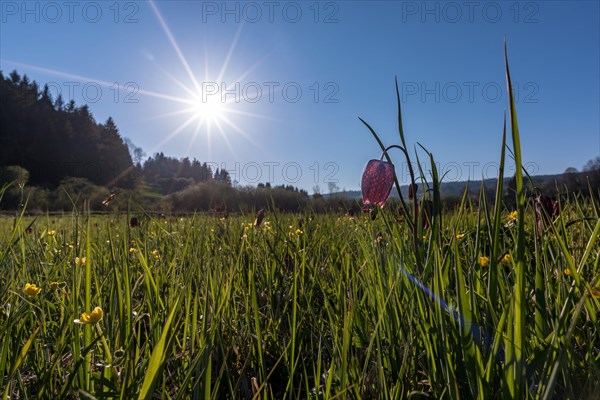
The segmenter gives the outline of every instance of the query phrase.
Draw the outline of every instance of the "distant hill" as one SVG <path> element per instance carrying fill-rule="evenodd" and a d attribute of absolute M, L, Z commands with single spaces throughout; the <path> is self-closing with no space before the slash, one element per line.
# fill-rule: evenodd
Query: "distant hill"
<path fill-rule="evenodd" d="M 468 184 L 470 194 L 478 194 L 483 183 L 486 189 L 494 192 L 497 184 L 497 178 L 482 181 L 480 180 L 471 181 L 441 182 L 440 189 L 442 197 L 461 197 L 466 189 Z M 556 184 L 560 185 L 567 183 L 565 177 L 569 177 L 576 181 L 585 181 L 587 173 L 581 172 L 577 172 L 572 174 L 557 174 L 533 176 L 531 178 L 535 186 L 543 189 L 550 190 L 554 192 Z M 361 190 L 354 190 L 352 191 L 344 191 L 326 194 L 323 194 L 324 197 L 343 197 L 349 199 L 361 199 Z M 408 185 L 401 185 L 401 191 L 403 196 L 408 197 Z M 504 178 L 504 188 L 508 187 L 513 177 Z M 397 192 L 394 187 L 391 193 L 391 197 L 398 197 Z M 419 194 L 422 194 L 422 184 L 419 184 Z"/>

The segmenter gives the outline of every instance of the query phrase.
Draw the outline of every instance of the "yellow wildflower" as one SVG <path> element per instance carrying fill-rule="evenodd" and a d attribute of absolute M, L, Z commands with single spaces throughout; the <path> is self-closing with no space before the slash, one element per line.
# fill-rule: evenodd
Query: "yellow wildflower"
<path fill-rule="evenodd" d="M 296 229 L 295 234 L 298 236 L 303 234 L 303 231 L 300 229 Z"/>
<path fill-rule="evenodd" d="M 48 230 L 47 233 L 48 236 L 54 236 L 56 234 L 56 230 Z"/>
<path fill-rule="evenodd" d="M 571 270 L 569 268 L 565 268 L 567 269 L 564 269 L 564 274 L 568 276 L 571 276 L 572 274 Z"/>
<path fill-rule="evenodd" d="M 99 322 L 99 321 L 103 319 L 103 311 L 100 307 L 96 307 L 89 313 L 83 312 L 80 317 L 80 319 L 78 319 L 74 320 L 74 323 L 81 324 L 95 324 Z"/>
<path fill-rule="evenodd" d="M 462 233 L 458 233 L 460 234 L 456 234 L 455 237 L 458 241 L 458 239 L 461 239 L 466 235 Z"/>
<path fill-rule="evenodd" d="M 86 257 L 75 257 L 75 262 L 76 266 L 80 267 L 81 266 L 85 266 L 86 262 Z"/>
<path fill-rule="evenodd" d="M 489 257 L 485 256 L 480 256 L 479 259 L 479 265 L 482 267 L 487 267 L 489 264 Z"/>
<path fill-rule="evenodd" d="M 133 247 L 132 246 L 129 250 L 129 252 L 133 254 L 134 253 L 136 252 L 136 249 Z"/>
<path fill-rule="evenodd" d="M 506 264 L 511 262 L 512 260 L 512 259 L 511 255 L 508 253 L 504 255 L 501 260 L 501 264 Z"/>
<path fill-rule="evenodd" d="M 25 294 L 30 297 L 36 296 L 37 295 L 41 292 L 41 288 L 39 287 L 35 284 L 26 283 L 24 289 Z"/>
<path fill-rule="evenodd" d="M 518 217 L 518 211 L 511 211 L 513 212 L 509 213 L 508 218 L 510 220 L 516 220 Z"/>
<path fill-rule="evenodd" d="M 68 283 L 64 282 L 50 282 L 50 289 L 56 290 L 56 289 L 64 287 Z"/>

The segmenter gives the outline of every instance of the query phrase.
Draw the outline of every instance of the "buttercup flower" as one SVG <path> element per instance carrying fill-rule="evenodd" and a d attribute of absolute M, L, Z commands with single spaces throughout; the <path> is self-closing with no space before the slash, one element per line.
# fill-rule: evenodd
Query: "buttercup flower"
<path fill-rule="evenodd" d="M 75 262 L 76 266 L 81 267 L 79 266 L 84 266 L 86 263 L 86 257 L 81 257 L 83 258 L 78 257 L 75 257 Z"/>
<path fill-rule="evenodd" d="M 50 282 L 50 288 L 54 290 L 64 287 L 66 284 L 66 282 L 62 282 L 52 281 L 54 282 Z"/>
<path fill-rule="evenodd" d="M 466 234 L 459 233 L 458 235 L 457 233 L 455 237 L 458 241 L 458 239 L 462 239 L 465 235 Z"/>
<path fill-rule="evenodd" d="M 48 230 L 47 233 L 48 236 L 54 236 L 56 234 L 56 230 Z"/>
<path fill-rule="evenodd" d="M 511 211 L 513 212 L 509 213 L 508 218 L 510 220 L 516 220 L 518 217 L 518 211 Z"/>
<path fill-rule="evenodd" d="M 361 189 L 363 200 L 365 205 L 378 205 L 383 208 L 389 196 L 394 182 L 395 174 L 395 169 L 393 164 L 380 160 L 373 159 L 368 162 L 363 172 L 361 184 Z"/>
<path fill-rule="evenodd" d="M 511 262 L 512 260 L 512 259 L 511 255 L 508 253 L 504 255 L 501 260 L 501 264 L 506 264 Z"/>
<path fill-rule="evenodd" d="M 103 311 L 100 307 L 96 307 L 89 313 L 85 313 L 87 312 L 82 313 L 79 319 L 74 320 L 74 323 L 87 325 L 88 324 L 95 324 L 99 322 L 99 321 L 103 319 Z"/>
<path fill-rule="evenodd" d="M 572 274 L 571 270 L 569 268 L 565 268 L 567 269 L 564 269 L 564 274 L 568 276 L 571 276 Z"/>
<path fill-rule="evenodd" d="M 25 294 L 30 297 L 36 296 L 37 295 L 41 292 L 41 288 L 39 287 L 35 284 L 26 283 L 24 289 Z"/>
<path fill-rule="evenodd" d="M 479 261 L 479 265 L 482 267 L 487 267 L 489 264 L 489 257 L 485 256 L 480 256 Z"/>

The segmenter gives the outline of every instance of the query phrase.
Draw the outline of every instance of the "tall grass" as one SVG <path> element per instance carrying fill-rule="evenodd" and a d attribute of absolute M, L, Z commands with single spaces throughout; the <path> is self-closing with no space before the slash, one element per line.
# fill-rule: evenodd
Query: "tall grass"
<path fill-rule="evenodd" d="M 599 207 L 595 200 L 573 196 L 563 201 L 561 216 L 538 232 L 532 203 L 524 196 L 527 183 L 521 172 L 520 135 L 511 91 L 508 122 L 503 131 L 497 192 L 492 205 L 483 193 L 477 202 L 466 195 L 454 210 L 442 210 L 434 155 L 421 148 L 417 154 L 429 158 L 433 171 L 420 171 L 415 180 L 430 175 L 430 192 L 423 190 L 419 202 L 381 211 L 375 221 L 368 216 L 269 214 L 262 226 L 254 227 L 251 214 L 228 217 L 197 215 L 182 218 L 145 216 L 140 228 L 130 228 L 127 215 L 93 216 L 85 208 L 66 215 L 29 219 L 24 212 L 2 219 L 0 226 L 0 372 L 3 398 L 170 398 L 183 399 L 410 398 L 597 398 L 600 388 L 600 334 L 597 322 L 600 291 Z M 504 166 L 512 160 L 517 165 L 516 210 L 502 205 Z M 77 325 L 73 321 L 100 305 L 105 315 L 97 324 Z M 433 207 L 429 228 L 423 228 L 422 202 L 432 200 Z M 36 283 L 42 292 L 29 296 L 24 292 L 25 283 Z M 398 108 L 401 144 L 408 148 Z M 513 145 L 506 143 L 507 126 Z M 512 90 L 507 62 L 507 86 Z M 517 210 L 516 221 L 508 215 Z"/>

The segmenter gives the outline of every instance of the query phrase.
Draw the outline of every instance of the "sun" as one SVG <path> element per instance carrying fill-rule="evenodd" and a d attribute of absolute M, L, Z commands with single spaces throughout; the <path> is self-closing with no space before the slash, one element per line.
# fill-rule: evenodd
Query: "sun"
<path fill-rule="evenodd" d="M 202 122 L 215 123 L 225 118 L 227 111 L 225 104 L 221 101 L 220 96 L 198 96 L 193 99 L 193 104 L 191 111 L 196 119 Z"/>
<path fill-rule="evenodd" d="M 231 154 L 235 156 L 234 148 L 230 140 L 232 134 L 236 134 L 244 138 L 254 146 L 259 147 L 259 145 L 246 130 L 248 123 L 240 125 L 236 122 L 236 117 L 245 118 L 260 118 L 264 119 L 268 117 L 241 109 L 239 103 L 246 99 L 236 89 L 241 81 L 263 62 L 264 57 L 244 71 L 236 79 L 226 79 L 226 73 L 244 24 L 240 24 L 217 75 L 210 75 L 208 62 L 209 56 L 205 46 L 205 52 L 204 67 L 190 65 L 154 1 L 150 0 L 149 4 L 182 66 L 186 73 L 183 77 L 174 76 L 167 70 L 160 68 L 173 84 L 184 91 L 179 95 L 173 95 L 143 91 L 144 94 L 173 101 L 182 107 L 178 109 L 154 117 L 183 117 L 183 121 L 164 137 L 155 147 L 160 148 L 181 133 L 185 132 L 189 134 L 188 150 L 192 148 L 197 138 L 203 135 L 206 139 L 207 158 L 211 159 L 212 143 L 215 133 L 227 147 Z M 203 79 L 198 78 L 203 70 Z M 232 99 L 231 93 L 235 93 L 235 98 Z M 226 82 L 234 83 L 229 87 Z"/>
<path fill-rule="evenodd" d="M 48 74 L 86 82 L 92 82 L 111 90 L 117 89 L 134 95 L 138 94 L 168 101 L 178 107 L 163 113 L 153 114 L 148 118 L 183 118 L 183 121 L 178 121 L 173 129 L 162 136 L 162 140 L 155 144 L 149 152 L 162 151 L 163 146 L 182 133 L 189 135 L 188 152 L 192 148 L 197 138 L 203 135 L 206 139 L 207 158 L 211 160 L 212 141 L 215 134 L 226 145 L 231 154 L 236 155 L 230 139 L 233 134 L 243 138 L 259 149 L 261 144 L 254 140 L 247 130 L 249 125 L 246 119 L 240 124 L 238 118 L 255 118 L 273 120 L 268 116 L 244 110 L 240 103 L 246 102 L 246 97 L 239 90 L 237 85 L 265 60 L 266 55 L 233 79 L 225 76 L 244 24 L 240 24 L 217 75 L 210 76 L 208 62 L 209 57 L 205 46 L 204 67 L 190 65 L 166 22 L 155 3 L 155 0 L 149 0 L 148 3 L 186 74 L 180 77 L 173 74 L 156 64 L 157 68 L 162 71 L 174 88 L 178 87 L 183 91 L 175 95 L 170 89 L 166 92 L 143 89 L 131 82 L 124 85 L 115 84 L 113 80 L 108 81 L 59 71 L 28 64 L 10 62 L 18 66 L 35 70 Z M 198 78 L 202 70 L 204 74 L 203 80 Z M 136 92 L 131 92 L 131 83 Z M 249 104 L 256 100 L 248 100 Z M 148 58 L 155 61 L 153 56 Z"/>

